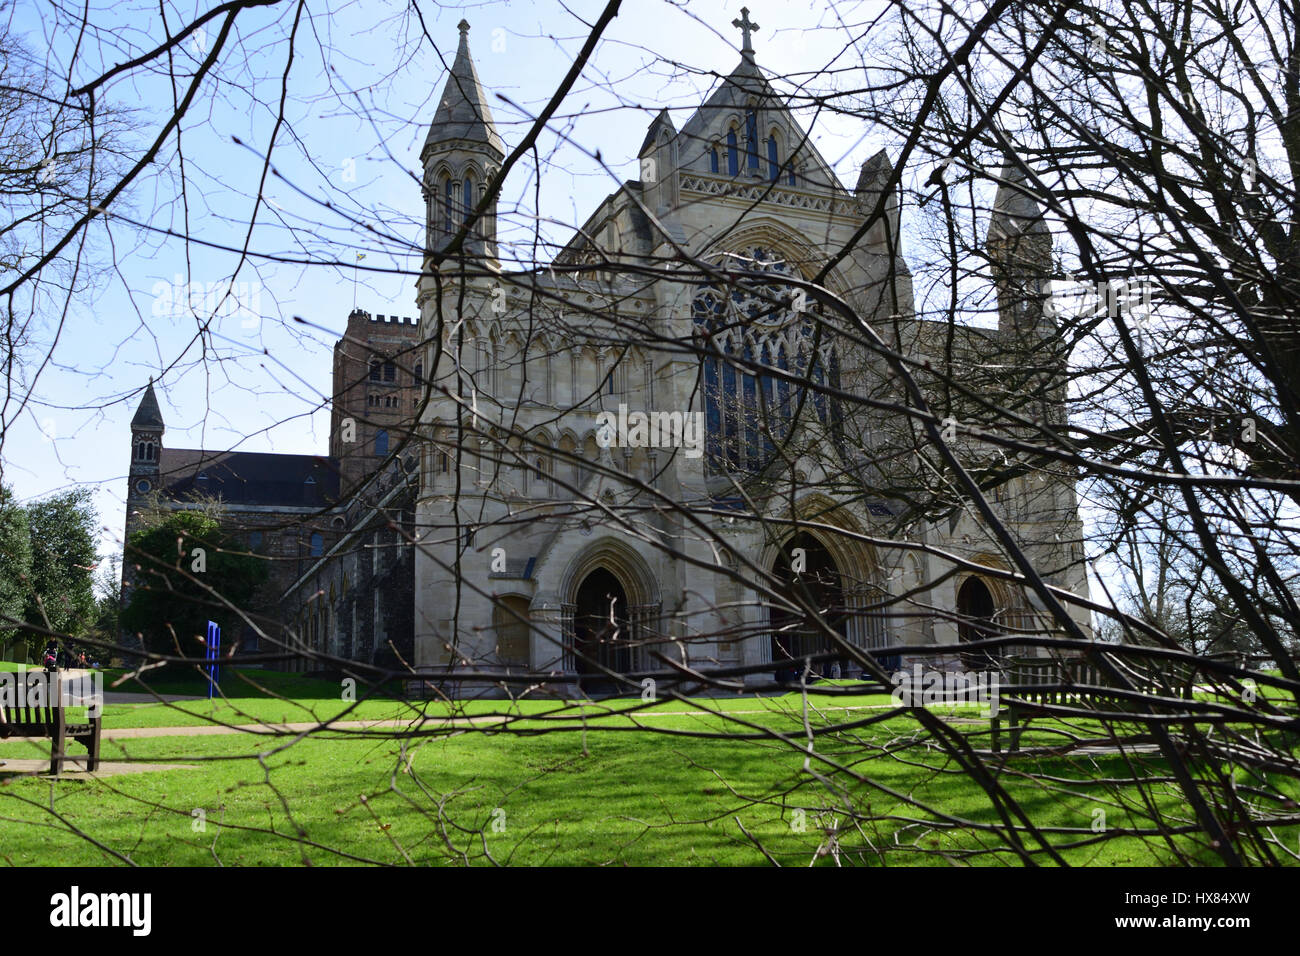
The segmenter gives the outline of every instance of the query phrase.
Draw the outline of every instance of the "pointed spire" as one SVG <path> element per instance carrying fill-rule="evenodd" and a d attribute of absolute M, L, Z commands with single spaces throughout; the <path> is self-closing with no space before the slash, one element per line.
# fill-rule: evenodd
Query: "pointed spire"
<path fill-rule="evenodd" d="M 427 153 L 436 143 L 454 140 L 464 140 L 483 144 L 495 153 L 499 161 L 505 157 L 504 144 L 496 130 L 486 96 L 478 77 L 468 44 L 469 23 L 462 19 L 459 24 L 460 36 L 458 49 L 450 74 L 441 94 L 438 107 L 422 152 Z"/>
<path fill-rule="evenodd" d="M 863 216 L 870 216 L 879 205 L 882 193 L 884 193 L 884 217 L 872 228 L 869 241 L 874 251 L 896 254 L 901 237 L 899 231 L 898 188 L 886 189 L 895 170 L 885 149 L 881 149 L 863 163 L 854 193 Z"/>
<path fill-rule="evenodd" d="M 879 192 L 894 170 L 885 149 L 881 149 L 863 164 L 855 190 L 855 194 L 860 196 L 868 192 Z"/>
<path fill-rule="evenodd" d="M 153 387 L 151 377 L 149 383 L 131 422 L 131 429 L 160 429 L 165 427 L 160 408 Z"/>
<path fill-rule="evenodd" d="M 995 197 L 988 234 L 988 242 L 1012 238 L 1031 233 L 1045 233 L 1049 231 L 1042 215 L 1042 209 L 1032 192 L 1033 188 L 1020 164 L 1009 160 L 999 179 L 999 186 Z"/>
<path fill-rule="evenodd" d="M 648 151 L 657 146 L 659 137 L 662 132 L 666 131 L 670 139 L 676 136 L 677 132 L 669 114 L 666 109 L 662 109 L 649 127 L 638 154 L 639 157 L 644 157 Z"/>

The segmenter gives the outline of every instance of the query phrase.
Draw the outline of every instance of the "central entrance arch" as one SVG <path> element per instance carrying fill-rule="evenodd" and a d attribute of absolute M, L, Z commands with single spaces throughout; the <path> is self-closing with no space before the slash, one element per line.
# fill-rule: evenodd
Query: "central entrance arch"
<path fill-rule="evenodd" d="M 996 605 L 992 592 L 981 578 L 972 575 L 964 581 L 957 594 L 958 631 L 959 642 L 963 644 L 993 638 L 999 631 L 995 625 Z M 989 665 L 994 656 L 987 650 L 961 653 L 962 666 L 968 670 L 975 670 Z"/>
<path fill-rule="evenodd" d="M 798 606 L 801 602 L 815 608 L 835 632 L 844 637 L 848 616 L 841 573 L 832 555 L 818 538 L 804 531 L 793 536 L 777 553 L 772 571 L 779 584 L 777 592 Z M 834 649 L 831 639 L 805 612 L 790 610 L 778 605 L 771 608 L 771 659 L 774 665 L 774 676 L 779 681 L 795 681 L 803 673 L 805 657 L 823 654 Z M 823 676 L 847 675 L 849 659 L 841 657 L 814 664 L 811 672 Z"/>
<path fill-rule="evenodd" d="M 589 572 L 576 591 L 573 622 L 575 658 L 574 664 L 580 685 L 586 690 L 613 690 L 616 682 L 606 675 L 606 671 L 622 674 L 632 669 L 631 624 L 627 594 L 618 578 L 606 568 L 601 567 Z"/>

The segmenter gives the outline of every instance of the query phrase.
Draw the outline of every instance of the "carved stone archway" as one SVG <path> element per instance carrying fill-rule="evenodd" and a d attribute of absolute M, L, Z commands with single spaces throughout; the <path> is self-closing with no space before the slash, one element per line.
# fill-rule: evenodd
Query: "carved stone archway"
<path fill-rule="evenodd" d="M 632 693 L 637 684 L 636 680 L 619 680 L 619 676 L 657 669 L 659 665 L 654 655 L 664 639 L 660 622 L 661 606 L 658 586 L 647 563 L 636 551 L 618 538 L 608 537 L 595 542 L 576 556 L 561 578 L 563 648 L 561 665 L 564 672 L 576 675 L 585 689 L 608 693 Z"/>

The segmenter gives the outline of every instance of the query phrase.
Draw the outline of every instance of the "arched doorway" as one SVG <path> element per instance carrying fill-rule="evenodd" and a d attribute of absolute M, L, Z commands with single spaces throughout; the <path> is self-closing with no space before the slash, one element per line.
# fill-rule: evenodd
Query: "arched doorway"
<path fill-rule="evenodd" d="M 803 603 L 814 608 L 836 632 L 843 636 L 847 617 L 841 575 L 834 559 L 819 539 L 801 531 L 777 552 L 772 571 L 779 584 L 778 592 L 796 604 Z M 804 670 L 804 658 L 833 650 L 834 644 L 824 630 L 805 614 L 774 605 L 771 610 L 771 659 L 774 665 L 774 676 L 779 681 L 797 681 Z M 822 676 L 847 676 L 849 661 L 847 656 L 812 664 L 812 674 Z"/>
<path fill-rule="evenodd" d="M 573 626 L 575 657 L 574 664 L 580 686 L 587 692 L 612 692 L 619 686 L 617 681 L 607 675 L 606 670 L 622 675 L 632 669 L 631 628 L 627 595 L 619 579 L 604 567 L 593 570 L 585 577 L 577 590 L 574 603 Z"/>
<path fill-rule="evenodd" d="M 509 595 L 498 599 L 493 608 L 493 623 L 496 640 L 495 654 L 497 663 L 519 670 L 527 670 L 530 660 L 530 608 L 528 599 L 515 595 Z"/>
<path fill-rule="evenodd" d="M 958 591 L 957 600 L 958 628 L 959 640 L 962 644 L 993 638 L 998 632 L 994 620 L 996 612 L 996 604 L 992 593 L 983 580 L 975 575 L 967 578 Z M 990 649 L 961 654 L 962 666 L 970 671 L 990 666 L 996 656 Z"/>

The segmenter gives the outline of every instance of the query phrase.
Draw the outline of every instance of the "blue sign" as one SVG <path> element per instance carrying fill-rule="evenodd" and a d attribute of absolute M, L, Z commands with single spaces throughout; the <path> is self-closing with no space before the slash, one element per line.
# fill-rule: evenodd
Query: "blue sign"
<path fill-rule="evenodd" d="M 208 698 L 212 699 L 218 687 L 220 670 L 218 662 L 221 634 L 218 625 L 213 622 L 209 621 L 207 627 L 206 658 L 208 662 L 207 673 L 209 683 L 208 692 Z"/>

